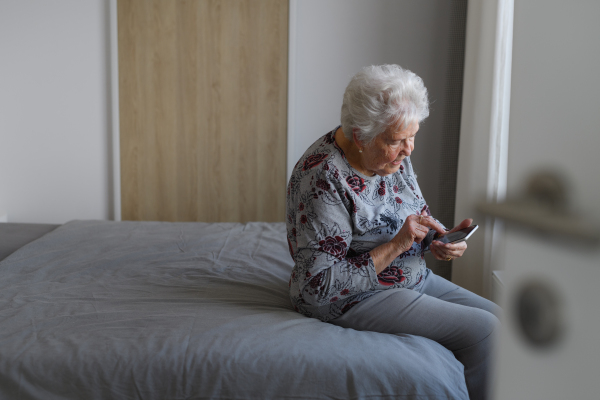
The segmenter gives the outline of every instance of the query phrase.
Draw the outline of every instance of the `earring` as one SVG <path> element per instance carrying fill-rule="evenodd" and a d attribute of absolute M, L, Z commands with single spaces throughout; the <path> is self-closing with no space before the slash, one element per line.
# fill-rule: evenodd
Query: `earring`
<path fill-rule="evenodd" d="M 359 148 L 359 153 L 362 153 L 363 151 L 363 150 Z"/>

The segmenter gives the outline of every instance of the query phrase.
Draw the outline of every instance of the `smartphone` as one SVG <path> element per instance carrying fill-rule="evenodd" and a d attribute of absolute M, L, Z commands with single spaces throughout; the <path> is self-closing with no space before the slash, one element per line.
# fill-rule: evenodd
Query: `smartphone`
<path fill-rule="evenodd" d="M 443 243 L 455 243 L 465 241 L 478 229 L 478 225 L 471 225 L 471 226 L 445 235 L 437 238 L 434 236 L 433 240 L 437 240 Z"/>
<path fill-rule="evenodd" d="M 472 225 L 468 227 L 439 237 L 434 236 L 433 239 L 439 241 L 443 243 L 456 243 L 460 242 L 465 241 L 478 229 L 478 225 Z M 426 243 L 422 243 L 423 247 L 427 247 L 426 254 L 430 251 L 428 246 L 432 243 L 430 242 Z"/>

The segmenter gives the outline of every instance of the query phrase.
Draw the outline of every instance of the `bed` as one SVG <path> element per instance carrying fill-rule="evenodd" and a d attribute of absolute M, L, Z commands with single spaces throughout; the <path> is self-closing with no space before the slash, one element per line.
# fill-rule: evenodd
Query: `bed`
<path fill-rule="evenodd" d="M 72 221 L 60 226 L 43 228 L 32 237 L 42 236 L 26 244 L 12 242 L 0 264 L 0 399 L 468 399 L 462 366 L 449 350 L 426 338 L 408 335 L 392 335 L 346 329 L 300 315 L 291 308 L 287 290 L 292 263 L 287 248 L 284 223 L 195 223 Z M 0 247 L 10 241 L 0 226 Z"/>

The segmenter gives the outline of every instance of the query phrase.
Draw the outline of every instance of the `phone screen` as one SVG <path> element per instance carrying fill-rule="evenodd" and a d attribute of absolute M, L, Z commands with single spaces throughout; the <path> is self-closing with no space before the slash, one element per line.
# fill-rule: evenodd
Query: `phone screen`
<path fill-rule="evenodd" d="M 450 233 L 435 239 L 441 242 L 446 243 L 454 243 L 466 240 L 478 228 L 478 225 L 473 225 L 455 232 Z"/>

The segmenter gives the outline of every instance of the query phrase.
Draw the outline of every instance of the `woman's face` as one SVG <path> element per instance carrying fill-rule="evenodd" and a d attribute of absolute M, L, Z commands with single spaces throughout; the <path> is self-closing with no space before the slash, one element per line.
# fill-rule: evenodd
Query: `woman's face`
<path fill-rule="evenodd" d="M 368 144 L 363 147 L 361 163 L 368 172 L 382 176 L 388 175 L 397 172 L 403 159 L 411 154 L 414 148 L 414 139 L 419 127 L 418 121 L 413 123 L 403 130 L 395 128 L 389 128 L 385 131 L 377 136 Z"/>

